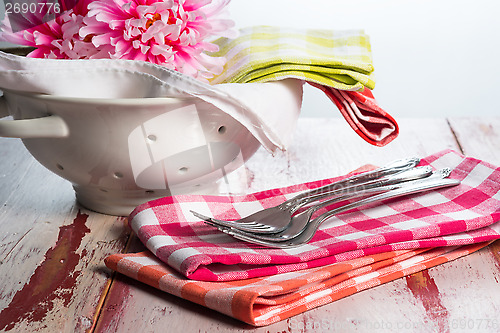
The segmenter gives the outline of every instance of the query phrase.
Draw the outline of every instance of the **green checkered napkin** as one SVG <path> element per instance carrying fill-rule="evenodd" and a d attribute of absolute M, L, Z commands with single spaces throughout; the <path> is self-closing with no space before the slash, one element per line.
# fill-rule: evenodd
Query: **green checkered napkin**
<path fill-rule="evenodd" d="M 225 56 L 227 60 L 223 73 L 211 80 L 211 84 L 228 83 L 265 82 L 290 78 L 294 78 L 342 90 L 360 90 L 366 87 L 370 89 L 374 88 L 373 66 L 369 38 L 363 31 L 357 30 L 340 31 L 320 30 L 304 30 L 264 26 L 257 26 L 240 30 L 240 36 L 234 39 L 222 38 L 215 41 L 220 47 L 219 51 L 210 55 L 215 56 Z"/>

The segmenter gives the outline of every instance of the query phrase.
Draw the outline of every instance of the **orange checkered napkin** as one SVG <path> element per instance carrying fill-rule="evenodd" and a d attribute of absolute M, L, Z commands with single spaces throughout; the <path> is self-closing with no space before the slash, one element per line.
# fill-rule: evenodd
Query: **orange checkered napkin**
<path fill-rule="evenodd" d="M 431 267 L 462 257 L 487 246 L 489 242 L 456 247 L 443 247 L 385 252 L 338 263 L 259 278 L 221 282 L 196 281 L 188 279 L 158 259 L 150 251 L 132 254 L 118 254 L 108 257 L 105 262 L 108 267 L 137 280 L 169 293 L 215 310 L 255 326 L 263 326 L 271 324 L 356 293 Z"/>

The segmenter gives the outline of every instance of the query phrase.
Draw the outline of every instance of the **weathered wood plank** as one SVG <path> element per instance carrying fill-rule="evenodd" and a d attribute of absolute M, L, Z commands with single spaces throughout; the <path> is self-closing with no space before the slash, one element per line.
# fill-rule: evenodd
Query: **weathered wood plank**
<path fill-rule="evenodd" d="M 130 233 L 125 227 L 123 219 L 90 212 L 76 205 L 73 190 L 69 183 L 48 171 L 32 158 L 26 151 L 19 140 L 7 139 L 0 139 L 0 164 L 2 172 L 0 218 L 0 227 L 2 231 L 0 242 L 0 331 L 28 332 L 33 331 L 58 332 L 84 332 L 92 328 L 102 295 L 107 287 L 112 273 L 105 268 L 102 261 L 104 257 L 123 250 Z"/>
<path fill-rule="evenodd" d="M 18 178 L 30 168 L 32 164 L 37 162 L 31 157 L 29 152 L 25 149 L 21 141 L 17 139 L 1 139 L 0 152 L 0 183 L 3 189 L 0 192 L 0 204 L 4 206 L 8 198 L 19 183 Z"/>
<path fill-rule="evenodd" d="M 449 119 L 449 123 L 455 134 L 465 154 L 474 157 L 482 159 L 496 165 L 500 165 L 500 117 L 489 118 L 471 118 L 453 118 Z"/>
<path fill-rule="evenodd" d="M 261 149 L 247 164 L 248 172 L 252 180 L 249 191 L 263 190 L 272 187 L 278 187 L 337 176 L 347 173 L 366 163 L 382 165 L 396 159 L 404 157 L 418 156 L 423 157 L 445 149 L 459 149 L 446 121 L 442 119 L 399 119 L 400 129 L 400 136 L 394 141 L 384 147 L 375 147 L 365 142 L 341 119 L 329 118 L 325 119 L 309 118 L 301 118 L 295 132 L 293 141 L 287 152 L 281 153 L 273 157 Z"/>

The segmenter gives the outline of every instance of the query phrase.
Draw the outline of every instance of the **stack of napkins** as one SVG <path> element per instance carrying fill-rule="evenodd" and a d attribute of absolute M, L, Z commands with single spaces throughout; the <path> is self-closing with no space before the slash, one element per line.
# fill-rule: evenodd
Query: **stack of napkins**
<path fill-rule="evenodd" d="M 454 187 L 422 193 L 346 212 L 326 220 L 309 243 L 299 247 L 287 249 L 267 248 L 239 241 L 202 222 L 191 214 L 190 210 L 223 219 L 236 219 L 260 209 L 278 204 L 306 189 L 314 188 L 339 179 L 325 180 L 240 196 L 211 196 L 187 195 L 164 198 L 149 202 L 136 208 L 129 218 L 130 227 L 149 250 L 141 253 L 112 255 L 105 260 L 108 267 L 159 289 L 218 311 L 256 326 L 267 325 L 360 291 L 457 258 L 478 250 L 500 237 L 500 169 L 483 161 L 463 156 L 453 151 L 443 151 L 422 159 L 421 164 L 437 168 L 452 167 L 451 178 L 459 179 L 461 184 Z"/>
<path fill-rule="evenodd" d="M 361 30 L 334 31 L 330 30 L 297 29 L 263 26 L 256 26 L 240 30 L 239 38 L 234 39 L 222 38 L 216 41 L 220 49 L 214 56 L 225 57 L 227 61 L 223 72 L 212 80 L 213 84 L 226 83 L 239 83 L 272 82 L 291 78 L 304 81 L 320 89 L 335 103 L 342 115 L 359 136 L 371 144 L 378 146 L 384 146 L 396 138 L 399 131 L 397 122 L 379 106 L 371 92 L 375 85 L 369 37 Z"/>

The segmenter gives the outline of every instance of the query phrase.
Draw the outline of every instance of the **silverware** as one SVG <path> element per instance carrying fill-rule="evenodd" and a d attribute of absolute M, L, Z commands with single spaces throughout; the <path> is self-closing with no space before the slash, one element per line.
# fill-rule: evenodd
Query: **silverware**
<path fill-rule="evenodd" d="M 347 192 L 352 192 L 354 186 L 364 184 L 414 168 L 421 160 L 417 158 L 407 158 L 395 161 L 383 167 L 356 175 L 350 177 L 309 191 L 304 192 L 274 207 L 267 208 L 240 219 L 232 221 L 226 221 L 212 218 L 201 214 L 191 210 L 192 214 L 201 219 L 209 222 L 230 227 L 241 227 L 242 230 L 247 230 L 259 233 L 279 232 L 283 230 L 287 227 L 288 223 L 284 222 L 280 224 L 271 221 L 286 221 L 276 217 L 283 216 L 290 216 L 300 208 L 313 202 L 329 196 L 337 195 L 341 195 Z"/>
<path fill-rule="evenodd" d="M 218 227 L 218 229 L 238 239 L 248 242 L 269 247 L 280 248 L 287 248 L 299 246 L 309 242 L 321 224 L 330 217 L 368 204 L 394 198 L 431 190 L 458 185 L 461 181 L 445 178 L 449 175 L 450 169 L 438 170 L 433 176 L 420 180 L 418 180 L 387 186 L 393 188 L 385 192 L 368 197 L 348 204 L 326 212 L 311 220 L 312 213 L 331 204 L 329 200 L 312 207 L 308 210 L 295 216 L 289 228 L 281 232 L 271 235 L 263 235 L 246 232 L 226 227 Z"/>
<path fill-rule="evenodd" d="M 196 216 L 203 219 L 208 224 L 215 226 L 222 226 L 244 231 L 260 234 L 271 234 L 283 231 L 287 228 L 292 221 L 292 215 L 300 208 L 314 200 L 320 200 L 326 198 L 330 198 L 331 204 L 345 200 L 383 192 L 392 189 L 386 185 L 392 185 L 423 178 L 428 177 L 433 173 L 430 166 L 417 167 L 360 184 L 341 189 L 318 194 L 308 197 L 308 199 L 297 202 L 296 205 L 283 209 L 274 210 L 272 214 L 269 214 L 260 219 L 255 219 L 254 221 L 242 222 L 227 221 L 211 218 L 195 213 Z"/>

